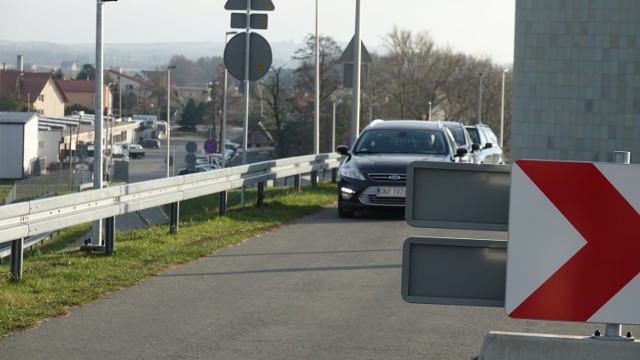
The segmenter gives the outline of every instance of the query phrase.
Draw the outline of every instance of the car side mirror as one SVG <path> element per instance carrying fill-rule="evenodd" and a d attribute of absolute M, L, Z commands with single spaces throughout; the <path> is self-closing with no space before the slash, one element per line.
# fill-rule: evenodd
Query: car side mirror
<path fill-rule="evenodd" d="M 458 148 L 456 152 L 456 157 L 463 157 L 467 155 L 468 155 L 469 152 L 468 149 L 464 148 Z"/>
<path fill-rule="evenodd" d="M 489 142 L 487 143 L 486 143 L 484 148 L 491 148 L 495 145 L 493 143 Z"/>
<path fill-rule="evenodd" d="M 475 151 L 480 150 L 480 145 L 477 143 L 473 143 L 472 146 L 472 151 Z"/>
<path fill-rule="evenodd" d="M 349 150 L 347 146 L 345 145 L 340 145 L 336 148 L 336 152 L 341 155 L 349 155 Z"/>

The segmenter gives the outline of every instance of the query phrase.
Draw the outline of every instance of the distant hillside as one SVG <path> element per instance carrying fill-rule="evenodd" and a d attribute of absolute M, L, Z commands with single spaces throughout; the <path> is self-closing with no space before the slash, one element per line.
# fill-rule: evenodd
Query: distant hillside
<path fill-rule="evenodd" d="M 104 44 L 104 67 L 120 67 L 131 70 L 152 69 L 166 65 L 173 55 L 182 55 L 194 61 L 202 57 L 223 56 L 224 43 L 194 42 L 182 42 L 179 43 L 112 44 Z M 29 69 L 33 64 L 40 70 L 44 69 L 59 68 L 63 62 L 75 62 L 78 66 L 89 63 L 95 64 L 95 44 L 58 44 L 47 42 L 13 42 L 0 39 L 0 63 L 6 64 L 7 68 L 16 68 L 17 55 L 23 55 L 25 69 Z M 304 43 L 280 42 L 270 44 L 272 49 L 274 66 L 296 67 L 291 58 L 295 51 L 303 46 Z"/>

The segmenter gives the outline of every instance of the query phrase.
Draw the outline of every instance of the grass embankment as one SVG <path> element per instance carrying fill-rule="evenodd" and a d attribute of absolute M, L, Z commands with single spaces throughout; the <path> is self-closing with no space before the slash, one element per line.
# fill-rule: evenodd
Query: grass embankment
<path fill-rule="evenodd" d="M 22 281 L 10 281 L 9 264 L 0 265 L 0 336 L 30 328 L 44 319 L 65 314 L 71 307 L 92 302 L 107 293 L 134 285 L 144 279 L 173 267 L 210 254 L 222 248 L 283 225 L 309 214 L 316 212 L 335 201 L 336 196 L 335 184 L 323 183 L 314 188 L 304 187 L 300 193 L 290 188 L 266 188 L 263 208 L 255 208 L 256 191 L 246 190 L 246 207 L 241 209 L 239 192 L 229 192 L 227 216 L 219 217 L 219 195 L 212 195 L 181 202 L 180 207 L 181 222 L 178 232 L 170 234 L 167 225 L 116 233 L 115 252 L 110 256 L 81 251 L 67 247 L 86 234 L 92 224 L 87 224 L 66 229 L 42 246 L 25 253 Z"/>

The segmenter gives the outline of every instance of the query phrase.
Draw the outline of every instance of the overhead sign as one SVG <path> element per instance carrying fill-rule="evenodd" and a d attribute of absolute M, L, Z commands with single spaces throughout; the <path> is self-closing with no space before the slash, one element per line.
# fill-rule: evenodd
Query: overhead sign
<path fill-rule="evenodd" d="M 250 9 L 247 9 L 247 0 L 227 0 L 225 7 L 226 10 L 243 10 L 266 11 L 273 11 L 275 8 L 273 2 L 269 0 L 250 0 Z"/>
<path fill-rule="evenodd" d="M 249 68 L 248 81 L 257 81 L 267 74 L 271 66 L 272 60 L 272 52 L 270 46 L 264 37 L 256 33 L 250 33 Z M 238 80 L 245 81 L 245 65 L 246 43 L 246 33 L 239 33 L 232 38 L 226 45 L 224 53 L 224 62 L 227 69 L 232 76 Z"/>
<path fill-rule="evenodd" d="M 427 161 L 416 161 L 409 165 L 407 171 L 407 193 L 405 211 L 405 219 L 410 226 L 417 227 L 439 228 L 473 230 L 489 230 L 506 231 L 508 227 L 509 213 L 510 165 L 502 165 L 462 163 L 450 163 Z"/>
<path fill-rule="evenodd" d="M 500 307 L 504 304 L 507 251 L 507 240 L 497 240 L 422 237 L 421 237 L 409 237 L 403 245 L 402 276 L 401 294 L 404 300 L 410 303 L 458 305 L 483 306 L 491 306 Z"/>
<path fill-rule="evenodd" d="M 640 214 L 640 197 L 638 189 L 640 182 L 640 167 L 633 165 L 520 160 L 512 167 L 511 180 L 507 275 L 505 309 L 508 315 L 515 318 L 626 324 L 640 324 L 640 313 L 637 306 L 640 302 Z"/>

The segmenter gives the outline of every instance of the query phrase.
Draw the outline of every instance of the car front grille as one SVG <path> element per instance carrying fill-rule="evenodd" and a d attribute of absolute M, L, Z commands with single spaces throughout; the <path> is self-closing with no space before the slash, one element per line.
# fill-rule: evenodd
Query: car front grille
<path fill-rule="evenodd" d="M 399 197 L 378 197 L 376 194 L 376 187 L 369 187 L 360 194 L 359 198 L 360 202 L 366 205 L 379 206 L 390 206 L 405 207 L 405 198 Z"/>
<path fill-rule="evenodd" d="M 377 182 L 402 183 L 406 183 L 406 174 L 400 174 L 378 173 L 370 173 L 368 175 L 371 180 Z"/>

